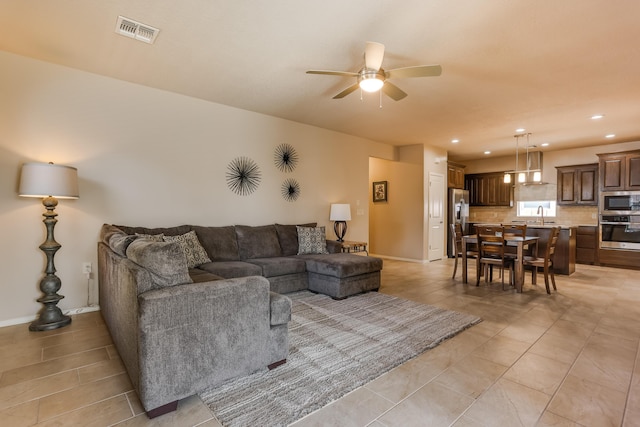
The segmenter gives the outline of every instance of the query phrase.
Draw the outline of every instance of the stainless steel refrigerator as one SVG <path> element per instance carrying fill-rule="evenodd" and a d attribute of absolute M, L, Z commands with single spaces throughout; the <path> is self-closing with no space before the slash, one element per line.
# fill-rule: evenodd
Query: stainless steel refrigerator
<path fill-rule="evenodd" d="M 447 253 L 449 257 L 453 257 L 455 252 L 452 241 L 452 234 L 450 224 L 460 223 L 464 234 L 468 234 L 469 206 L 469 192 L 466 190 L 450 188 L 449 190 L 448 207 L 448 218 L 447 233 L 448 237 L 447 242 Z"/>

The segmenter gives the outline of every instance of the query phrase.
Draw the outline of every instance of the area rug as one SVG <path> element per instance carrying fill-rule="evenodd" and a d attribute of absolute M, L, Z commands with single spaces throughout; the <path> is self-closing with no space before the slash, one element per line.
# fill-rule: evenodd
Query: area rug
<path fill-rule="evenodd" d="M 224 426 L 285 426 L 322 407 L 436 345 L 482 320 L 477 317 L 410 301 L 376 292 L 357 295 L 340 301 L 306 291 L 286 295 L 293 299 L 292 318 L 289 326 L 290 354 L 285 364 L 271 371 L 265 370 L 226 383 L 213 389 L 200 393 L 201 398 Z"/>

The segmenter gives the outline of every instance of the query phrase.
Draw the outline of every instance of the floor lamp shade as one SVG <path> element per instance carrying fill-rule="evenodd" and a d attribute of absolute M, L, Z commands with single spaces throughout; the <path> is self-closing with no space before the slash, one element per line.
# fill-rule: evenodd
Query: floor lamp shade
<path fill-rule="evenodd" d="M 43 215 L 47 234 L 45 242 L 40 245 L 40 249 L 45 253 L 47 260 L 44 277 L 40 280 L 40 289 L 44 295 L 37 300 L 44 306 L 36 320 L 30 324 L 29 329 L 33 331 L 44 331 L 62 327 L 71 323 L 71 318 L 63 314 L 57 303 L 65 297 L 57 293 L 61 287 L 61 281 L 55 273 L 54 256 L 61 246 L 54 238 L 54 228 L 57 221 L 57 214 L 54 210 L 58 203 L 57 198 L 72 199 L 79 197 L 77 174 L 76 168 L 48 163 L 25 163 L 22 168 L 19 189 L 19 195 L 23 197 L 33 197 L 42 198 L 46 211 Z"/>
<path fill-rule="evenodd" d="M 62 199 L 67 198 L 73 199 L 79 197 L 77 174 L 77 169 L 69 166 L 58 165 L 50 163 L 25 163 L 22 168 L 19 190 L 19 195 L 23 197 L 33 197 L 44 198 L 51 196 Z"/>
<path fill-rule="evenodd" d="M 350 204 L 332 204 L 330 212 L 330 220 L 334 221 L 334 231 L 336 235 L 338 241 L 342 242 L 346 233 L 347 227 L 346 221 L 351 220 L 351 215 Z"/>

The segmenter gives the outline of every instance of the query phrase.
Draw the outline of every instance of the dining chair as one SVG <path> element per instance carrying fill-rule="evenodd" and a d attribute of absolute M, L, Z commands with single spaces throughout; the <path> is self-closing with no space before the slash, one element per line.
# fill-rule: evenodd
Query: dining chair
<path fill-rule="evenodd" d="M 481 271 L 484 271 L 485 282 L 493 281 L 493 267 L 496 266 L 500 268 L 503 291 L 504 289 L 504 269 L 509 268 L 509 283 L 514 285 L 514 264 L 513 259 L 505 256 L 505 249 L 506 245 L 503 226 L 479 226 L 477 229 L 478 250 L 479 254 L 477 260 L 477 279 L 476 286 L 479 286 L 481 275 Z"/>
<path fill-rule="evenodd" d="M 458 260 L 462 255 L 462 250 L 467 250 L 466 254 L 467 258 L 477 258 L 478 254 L 476 245 L 469 250 L 468 248 L 463 248 L 463 232 L 462 227 L 460 223 L 456 223 L 454 224 L 450 224 L 452 238 L 452 242 L 454 250 L 454 268 L 453 272 L 452 279 L 454 279 L 457 271 L 458 265 Z"/>
<path fill-rule="evenodd" d="M 510 236 L 514 236 L 525 237 L 526 233 L 527 225 L 525 224 L 503 224 L 504 229 L 505 237 Z M 507 246 L 505 249 L 505 256 L 515 259 L 517 255 L 517 248 L 512 246 Z"/>
<path fill-rule="evenodd" d="M 553 260 L 556 246 L 560 231 L 560 227 L 552 227 L 546 247 L 544 249 L 542 256 L 525 256 L 523 262 L 524 266 L 532 267 L 532 283 L 535 285 L 537 281 L 537 273 L 539 268 L 543 268 L 546 290 L 549 295 L 550 294 L 549 277 L 551 280 L 554 290 L 557 290 L 553 268 Z"/>

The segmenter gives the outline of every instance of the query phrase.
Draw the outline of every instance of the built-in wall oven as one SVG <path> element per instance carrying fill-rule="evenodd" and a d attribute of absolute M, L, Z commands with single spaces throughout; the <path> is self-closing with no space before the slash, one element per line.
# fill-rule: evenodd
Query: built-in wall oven
<path fill-rule="evenodd" d="M 600 224 L 599 229 L 600 247 L 606 249 L 611 249 L 640 251 L 640 192 L 634 191 L 620 191 L 618 192 L 601 192 L 600 197 L 599 209 L 600 211 Z"/>

